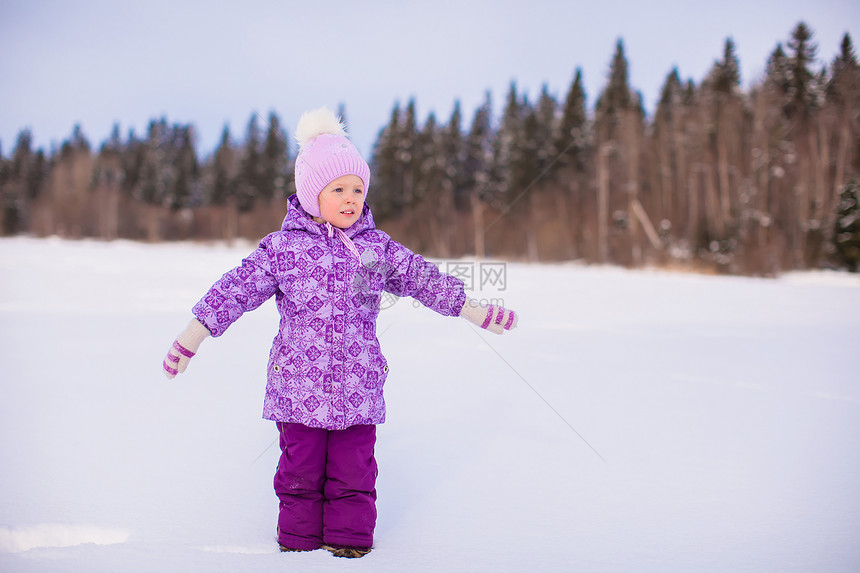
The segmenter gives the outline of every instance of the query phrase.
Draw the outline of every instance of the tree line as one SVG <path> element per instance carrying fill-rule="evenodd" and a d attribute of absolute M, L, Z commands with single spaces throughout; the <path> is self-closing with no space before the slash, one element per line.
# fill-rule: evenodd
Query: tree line
<path fill-rule="evenodd" d="M 831 267 L 857 270 L 860 259 L 860 66 L 849 34 L 844 36 L 835 59 L 820 66 L 812 31 L 802 22 L 771 52 L 763 77 L 747 90 L 740 87 L 740 64 L 731 38 L 701 83 L 681 78 L 676 68 L 667 75 L 653 114 L 644 111 L 641 95 L 629 85 L 624 43 L 619 39 L 609 66 L 608 79 L 592 107 L 588 105 L 579 68 L 565 97 L 559 102 L 545 87 L 533 101 L 512 82 L 499 118 L 495 118 L 489 92 L 466 129 L 458 102 L 447 121 L 416 117 L 415 101 L 395 105 L 373 148 L 370 202 L 379 225 L 416 250 L 438 257 L 480 256 L 540 261 L 574 260 L 630 266 L 655 265 L 731 273 L 774 275 L 786 270 Z M 118 127 L 96 152 L 77 126 L 58 151 L 33 150 L 31 132 L 22 130 L 8 158 L 0 147 L 0 233 L 157 240 L 258 238 L 280 227 L 286 197 L 294 191 L 291 145 L 276 113 L 265 118 L 252 114 L 241 142 L 236 142 L 226 126 L 215 152 L 201 160 L 195 150 L 193 125 L 169 124 L 166 119 L 152 120 L 144 137 L 131 133 L 123 140 Z"/>

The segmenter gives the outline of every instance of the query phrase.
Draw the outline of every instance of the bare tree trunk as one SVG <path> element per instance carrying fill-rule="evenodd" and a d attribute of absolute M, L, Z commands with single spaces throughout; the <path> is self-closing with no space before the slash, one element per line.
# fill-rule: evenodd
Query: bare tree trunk
<path fill-rule="evenodd" d="M 805 123 L 797 128 L 799 132 L 798 143 L 795 147 L 795 151 L 799 159 L 800 168 L 796 181 L 796 192 L 794 193 L 796 213 L 794 224 L 795 234 L 795 240 L 792 245 L 794 268 L 799 269 L 805 268 L 810 207 L 809 200 L 810 191 L 809 186 L 811 168 L 810 163 L 810 149 L 808 149 L 808 136 L 809 126 Z"/>
<path fill-rule="evenodd" d="M 529 262 L 539 262 L 539 255 L 537 231 L 541 223 L 541 219 L 539 211 L 539 206 L 538 197 L 536 192 L 532 192 L 529 197 L 529 213 L 530 223 L 526 231 L 526 237 L 527 257 Z"/>
<path fill-rule="evenodd" d="M 608 248 L 609 196 L 609 179 L 608 158 L 611 151 L 611 143 L 603 143 L 599 150 L 598 166 L 597 229 L 598 257 L 598 262 L 604 264 L 608 262 L 609 256 Z"/>
<path fill-rule="evenodd" d="M 718 145 L 714 145 L 705 129 L 701 127 L 698 136 L 701 142 L 702 156 L 702 172 L 704 177 L 705 207 L 707 229 L 711 239 L 715 237 L 725 240 L 725 229 L 718 186 L 715 180 L 718 176 L 719 154 L 717 150 Z M 710 111 L 704 104 L 699 110 L 702 127 L 710 121 Z M 717 140 L 719 135 L 719 125 L 717 125 Z"/>
<path fill-rule="evenodd" d="M 691 177 L 689 172 L 687 149 L 684 138 L 683 125 L 678 126 L 673 126 L 673 143 L 677 157 L 677 170 L 673 175 L 672 179 L 676 182 L 677 186 L 673 191 L 673 196 L 669 203 L 665 216 L 669 220 L 673 227 L 679 223 L 685 206 L 683 202 L 689 200 L 689 189 L 688 185 Z M 673 197 L 676 192 L 678 197 Z M 680 233 L 680 229 L 676 232 Z"/>
<path fill-rule="evenodd" d="M 822 218 L 825 204 L 825 174 L 827 167 L 828 159 L 826 155 L 828 153 L 826 141 L 827 137 L 823 123 L 822 118 L 819 118 L 817 130 L 811 129 L 809 135 L 809 142 L 812 155 L 812 171 L 811 175 L 813 187 L 813 206 L 811 215 L 817 228 Z"/>
<path fill-rule="evenodd" d="M 112 183 L 107 186 L 105 190 L 105 201 L 103 213 L 102 236 L 105 240 L 114 240 L 118 237 L 119 203 L 119 190 L 118 185 Z"/>
<path fill-rule="evenodd" d="M 688 242 L 691 249 L 696 249 L 699 230 L 699 199 L 698 180 L 700 175 L 697 166 L 694 166 L 689 175 L 688 194 L 688 225 L 687 232 Z"/>
<path fill-rule="evenodd" d="M 709 233 L 713 239 L 715 235 L 721 239 L 725 239 L 725 229 L 717 191 L 714 181 L 712 170 L 713 165 L 709 163 L 704 166 L 706 200 L 705 204 L 706 208 Z"/>
<path fill-rule="evenodd" d="M 470 196 L 474 229 L 473 230 L 474 234 L 475 256 L 480 259 L 485 258 L 484 232 L 483 209 L 483 205 L 476 193 L 473 192 Z"/>
<path fill-rule="evenodd" d="M 840 178 L 845 176 L 840 171 L 840 156 L 843 146 L 842 137 L 847 130 L 840 115 L 835 115 L 832 127 L 838 140 L 834 159 L 836 166 L 833 179 L 829 181 L 831 156 L 831 132 L 822 126 L 822 153 L 821 166 L 823 182 L 822 189 L 823 212 L 822 221 L 822 232 L 828 232 L 833 229 L 836 215 L 836 209 L 841 188 Z"/>
<path fill-rule="evenodd" d="M 753 125 L 754 148 L 759 151 L 758 158 L 753 154 L 753 177 L 757 177 L 758 204 L 757 223 L 758 221 L 757 248 L 764 252 L 769 242 L 769 232 L 773 219 L 769 204 L 770 198 L 770 157 L 767 131 L 764 121 L 764 111 L 761 104 L 757 100 L 755 114 L 756 118 Z M 769 272 L 766 268 L 762 271 Z"/>
<path fill-rule="evenodd" d="M 659 236 L 644 208 L 637 198 L 631 202 L 631 209 L 632 213 L 641 223 L 647 237 L 655 250 L 662 250 L 662 244 L 660 241 Z"/>
<path fill-rule="evenodd" d="M 436 204 L 436 208 L 432 218 L 431 232 L 434 236 L 435 241 L 440 257 L 447 258 L 451 256 L 451 237 L 452 217 L 455 212 L 453 202 L 453 191 L 450 179 L 445 179 L 442 184 L 441 189 L 441 196 Z"/>
<path fill-rule="evenodd" d="M 230 245 L 235 241 L 238 236 L 239 230 L 239 215 L 235 197 L 229 196 L 224 206 L 224 224 L 223 237 Z"/>
<path fill-rule="evenodd" d="M 556 207 L 557 215 L 560 219 L 561 239 L 563 246 L 561 253 L 562 258 L 567 259 L 572 259 L 576 258 L 577 251 L 573 236 L 572 227 L 578 226 L 578 217 L 575 218 L 571 216 L 570 209 L 568 204 L 567 195 L 568 191 L 561 186 L 556 194 Z M 577 183 L 574 176 L 571 176 L 568 189 L 572 196 L 576 192 Z"/>
<path fill-rule="evenodd" d="M 724 225 L 731 221 L 731 197 L 728 153 L 726 147 L 726 136 L 723 130 L 718 127 L 717 140 L 717 160 L 720 195 L 721 220 Z"/>
<path fill-rule="evenodd" d="M 843 108 L 839 122 L 839 145 L 836 156 L 836 165 L 835 174 L 831 197 L 834 202 L 838 202 L 839 196 L 845 183 L 845 176 L 851 144 L 851 118 L 849 104 L 845 103 Z"/>
<path fill-rule="evenodd" d="M 659 187 L 660 207 L 658 213 L 659 217 L 672 221 L 672 208 L 675 190 L 676 175 L 673 171 L 671 157 L 673 154 L 673 149 L 672 141 L 674 137 L 674 126 L 668 126 L 671 130 L 668 140 L 658 141 L 658 161 L 659 169 L 656 180 Z"/>
<path fill-rule="evenodd" d="M 642 266 L 642 247 L 640 243 L 638 218 L 634 216 L 633 210 L 634 203 L 638 203 L 639 187 L 639 140 L 636 123 L 636 112 L 628 111 L 626 115 L 627 147 L 627 176 L 629 227 L 629 236 L 633 265 L 637 267 Z"/>
<path fill-rule="evenodd" d="M 146 206 L 147 230 L 147 240 L 150 242 L 157 242 L 161 240 L 159 228 L 159 214 L 161 207 L 153 204 L 149 204 Z"/>

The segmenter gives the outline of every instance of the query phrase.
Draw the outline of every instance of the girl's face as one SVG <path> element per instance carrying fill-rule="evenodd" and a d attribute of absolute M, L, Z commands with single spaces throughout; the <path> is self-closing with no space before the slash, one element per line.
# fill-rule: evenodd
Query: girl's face
<path fill-rule="evenodd" d="M 348 228 L 358 220 L 362 212 L 365 195 L 364 184 L 358 176 L 350 174 L 339 177 L 327 185 L 319 195 L 319 203 L 322 221 L 315 217 L 316 222 L 327 222 L 342 229 Z"/>

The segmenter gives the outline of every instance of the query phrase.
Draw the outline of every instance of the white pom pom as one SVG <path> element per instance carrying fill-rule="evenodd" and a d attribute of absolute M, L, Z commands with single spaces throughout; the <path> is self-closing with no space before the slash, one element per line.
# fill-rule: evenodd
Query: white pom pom
<path fill-rule="evenodd" d="M 295 138 L 301 148 L 309 141 L 322 134 L 328 134 L 346 136 L 345 128 L 338 117 L 326 107 L 321 108 L 303 113 L 298 122 L 295 134 Z"/>

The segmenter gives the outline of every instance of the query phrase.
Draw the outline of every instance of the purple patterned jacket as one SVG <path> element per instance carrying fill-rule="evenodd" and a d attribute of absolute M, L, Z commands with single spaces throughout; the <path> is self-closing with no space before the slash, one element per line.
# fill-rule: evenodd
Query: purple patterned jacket
<path fill-rule="evenodd" d="M 398 296 L 411 296 L 441 315 L 458 316 L 465 301 L 463 281 L 444 273 L 375 227 L 369 208 L 366 204 L 360 219 L 345 231 L 359 252 L 361 260 L 348 249 L 344 241 L 326 225 L 314 222 L 292 195 L 282 229 L 265 237 L 256 249 L 240 266 L 226 273 L 193 308 L 194 315 L 217 338 L 245 312 L 254 310 L 274 294 L 281 322 L 270 353 L 263 417 L 269 420 L 300 423 L 312 427 L 340 430 L 356 424 L 381 424 L 385 418 L 383 387 L 389 370 L 376 336 L 376 322 L 383 290 Z"/>

